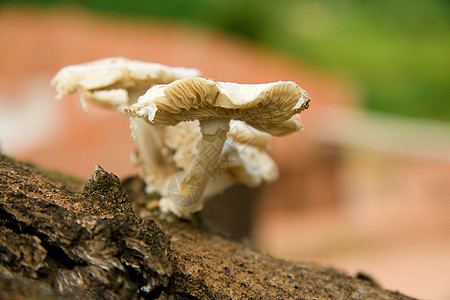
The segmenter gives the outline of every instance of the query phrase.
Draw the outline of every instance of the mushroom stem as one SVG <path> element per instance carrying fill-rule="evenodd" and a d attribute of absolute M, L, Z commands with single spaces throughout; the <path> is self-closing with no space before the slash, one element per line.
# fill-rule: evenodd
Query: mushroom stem
<path fill-rule="evenodd" d="M 132 136 L 135 142 L 136 148 L 136 156 L 132 157 L 135 165 L 141 165 L 140 173 L 146 184 L 146 192 L 151 193 L 155 192 L 162 193 L 168 177 L 172 174 L 176 172 L 175 167 L 170 162 L 169 151 L 163 142 L 163 128 L 157 128 L 153 126 L 148 126 L 144 120 L 136 118 L 131 118 Z"/>
<path fill-rule="evenodd" d="M 190 166 L 187 176 L 180 185 L 179 192 L 184 198 L 188 198 L 192 205 L 196 204 L 201 197 L 209 180 L 214 177 L 214 174 L 220 166 L 220 158 L 225 141 L 228 133 L 230 120 L 225 118 L 220 119 L 200 120 L 200 128 L 202 135 L 202 139 L 200 143 L 199 149 L 195 157 Z"/>

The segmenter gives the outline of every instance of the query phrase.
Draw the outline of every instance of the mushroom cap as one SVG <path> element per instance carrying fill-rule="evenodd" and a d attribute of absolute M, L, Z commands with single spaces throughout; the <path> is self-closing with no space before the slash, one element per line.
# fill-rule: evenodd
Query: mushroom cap
<path fill-rule="evenodd" d="M 278 136 L 286 135 L 301 130 L 302 126 L 293 116 L 308 107 L 310 99 L 306 91 L 293 82 L 278 82 L 263 84 L 243 84 L 219 82 L 197 77 L 193 77 L 178 80 L 166 85 L 154 86 L 138 99 L 138 102 L 125 108 L 126 112 L 132 116 L 144 118 L 153 125 L 165 126 L 174 125 L 183 121 L 202 120 L 218 118 L 224 118 L 240 120 L 257 129 Z"/>
<path fill-rule="evenodd" d="M 181 78 L 200 75 L 200 71 L 195 69 L 176 67 L 170 67 L 155 63 L 150 63 L 119 57 L 101 59 L 87 63 L 64 67 L 55 75 L 51 82 L 58 92 L 58 97 L 80 91 L 91 93 L 101 90 L 108 90 L 113 98 L 122 97 L 116 93 L 120 89 L 130 90 L 128 89 L 146 87 L 147 89 L 154 84 L 166 84 Z M 93 101 L 97 100 L 96 95 L 92 95 Z M 97 95 L 100 99 L 103 97 Z M 108 98 L 107 96 L 104 105 Z"/>

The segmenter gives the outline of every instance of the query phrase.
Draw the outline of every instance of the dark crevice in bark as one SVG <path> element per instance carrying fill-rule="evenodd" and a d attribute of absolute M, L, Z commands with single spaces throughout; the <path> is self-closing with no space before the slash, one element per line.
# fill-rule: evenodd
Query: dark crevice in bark
<path fill-rule="evenodd" d="M 48 241 L 48 237 L 38 231 L 32 227 L 27 225 L 24 223 L 14 219 L 14 217 L 5 211 L 0 208 L 0 224 L 6 228 L 11 230 L 18 235 L 23 234 L 31 236 L 35 236 L 40 239 L 40 243 L 47 252 L 46 259 L 51 260 L 51 264 L 55 265 L 56 268 L 73 269 L 77 265 L 87 265 L 85 264 L 81 264 L 69 258 L 62 248 L 52 244 Z M 46 273 L 41 272 L 41 276 Z"/>

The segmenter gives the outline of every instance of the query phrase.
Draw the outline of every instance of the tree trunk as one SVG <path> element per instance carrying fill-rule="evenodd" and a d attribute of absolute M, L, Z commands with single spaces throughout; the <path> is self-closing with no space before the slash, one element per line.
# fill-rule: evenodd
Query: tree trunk
<path fill-rule="evenodd" d="M 138 217 L 134 212 L 143 201 L 148 201 L 138 180 L 128 180 L 123 188 L 117 177 L 98 166 L 83 188 L 65 177 L 56 178 L 0 154 L 0 299 L 57 299 L 61 298 L 92 299 L 240 299 L 244 298 L 265 299 L 412 299 L 401 294 L 383 289 L 367 277 L 354 278 L 334 269 L 326 268 L 310 263 L 294 263 L 276 259 L 261 253 L 244 244 L 209 231 L 194 222 L 176 220 L 170 223 L 158 219 L 157 214 L 146 217 Z"/>

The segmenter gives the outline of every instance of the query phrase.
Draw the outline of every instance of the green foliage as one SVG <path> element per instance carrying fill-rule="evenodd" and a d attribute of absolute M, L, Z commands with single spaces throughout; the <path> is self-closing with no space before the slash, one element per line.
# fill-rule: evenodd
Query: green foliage
<path fill-rule="evenodd" d="M 79 5 L 96 11 L 145 18 L 162 18 L 217 27 L 224 29 L 290 53 L 325 69 L 354 78 L 360 84 L 365 107 L 374 109 L 420 117 L 432 118 L 450 121 L 450 60 L 450 3 L 445 0 L 383 0 L 375 1 L 353 0 L 231 0 L 227 1 L 215 0 L 134 0 L 129 1 L 107 0 L 81 0 L 63 1 L 49 0 L 23 1 L 49 5 L 58 5 L 62 3 Z"/>
<path fill-rule="evenodd" d="M 450 95 L 450 66 L 449 62 L 450 44 L 450 23 L 448 2 L 435 0 L 431 1 L 410 0 L 406 1 L 314 1 L 291 1 L 297 7 L 291 10 L 291 17 L 287 17 L 284 26 L 285 30 L 282 37 L 274 31 L 268 40 L 288 51 L 306 57 L 325 68 L 353 76 L 361 85 L 366 106 L 374 109 L 422 117 L 450 120 L 450 103 L 447 101 Z"/>

